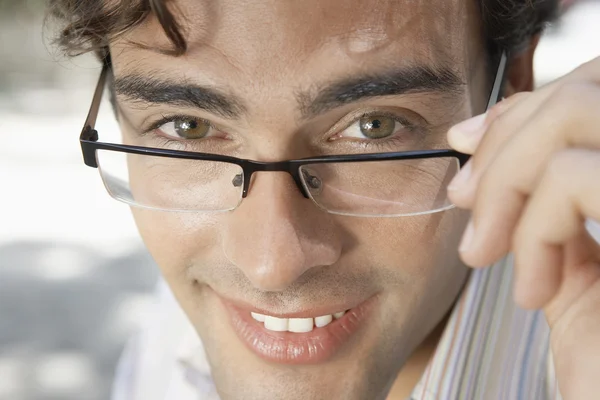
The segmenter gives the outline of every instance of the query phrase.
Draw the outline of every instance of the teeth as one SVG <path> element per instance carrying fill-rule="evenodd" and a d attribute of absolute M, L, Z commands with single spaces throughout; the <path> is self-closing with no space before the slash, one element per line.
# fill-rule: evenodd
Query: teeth
<path fill-rule="evenodd" d="M 297 333 L 302 333 L 311 332 L 315 327 L 320 328 L 324 327 L 331 323 L 334 319 L 338 319 L 345 315 L 346 311 L 336 313 L 313 318 L 279 318 L 261 314 L 260 313 L 250 312 L 253 319 L 259 322 L 263 322 L 266 329 L 271 331 L 282 332 L 287 331 Z"/>
<path fill-rule="evenodd" d="M 286 318 L 280 318 L 269 316 L 265 316 L 265 319 L 264 324 L 265 328 L 272 331 L 283 332 L 288 330 L 288 319 Z"/>
<path fill-rule="evenodd" d="M 315 325 L 320 328 L 325 326 L 332 322 L 333 318 L 332 315 L 326 315 L 324 316 L 316 317 L 315 320 Z"/>
<path fill-rule="evenodd" d="M 301 333 L 309 332 L 313 330 L 313 318 L 289 318 L 289 324 L 288 329 L 290 332 Z"/>
<path fill-rule="evenodd" d="M 257 313 L 251 312 L 251 315 L 256 321 L 263 322 L 265 321 L 265 315 Z"/>
<path fill-rule="evenodd" d="M 333 317 L 336 319 L 338 319 L 342 317 L 343 315 L 344 317 L 345 311 L 341 311 L 343 312 L 340 312 L 333 314 Z"/>

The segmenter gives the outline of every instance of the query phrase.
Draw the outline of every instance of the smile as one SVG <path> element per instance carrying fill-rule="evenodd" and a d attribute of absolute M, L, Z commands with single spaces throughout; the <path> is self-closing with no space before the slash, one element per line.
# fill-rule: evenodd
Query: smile
<path fill-rule="evenodd" d="M 250 313 L 253 319 L 264 324 L 264 328 L 270 331 L 279 332 L 286 332 L 303 333 L 310 332 L 315 328 L 321 328 L 327 326 L 335 319 L 335 320 L 339 319 L 345 315 L 346 311 L 342 311 L 340 312 L 316 317 L 300 318 L 280 318 L 253 312 Z"/>
<path fill-rule="evenodd" d="M 332 309 L 273 315 L 263 310 L 258 310 L 249 305 L 237 304 L 221 299 L 230 317 L 231 326 L 238 337 L 252 353 L 265 360 L 271 362 L 286 364 L 313 364 L 325 362 L 339 352 L 350 339 L 358 333 L 365 324 L 377 300 L 377 296 L 373 296 L 354 306 L 337 306 L 338 311 Z"/>

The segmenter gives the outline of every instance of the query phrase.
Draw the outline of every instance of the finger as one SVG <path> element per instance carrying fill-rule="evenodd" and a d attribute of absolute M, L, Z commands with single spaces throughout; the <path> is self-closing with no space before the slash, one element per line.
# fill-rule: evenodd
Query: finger
<path fill-rule="evenodd" d="M 596 82 L 600 83 L 600 57 L 581 66 L 568 75 L 543 87 L 532 93 L 521 94 L 505 106 L 499 106 L 496 110 L 486 117 L 485 123 L 476 131 L 462 132 L 459 125 L 450 129 L 448 139 L 453 147 L 459 148 L 472 155 L 474 143 L 477 150 L 469 162 L 451 183 L 449 187 L 449 197 L 453 203 L 462 208 L 472 208 L 479 179 L 482 173 L 497 155 L 502 147 L 531 117 L 560 88 L 570 83 Z"/>
<path fill-rule="evenodd" d="M 598 371 L 598 365 L 600 365 L 600 347 L 597 340 L 600 336 L 600 319 L 597 318 L 600 301 L 600 280 L 597 276 L 593 285 L 588 285 L 586 289 L 578 292 L 577 300 L 559 320 L 551 322 L 551 349 L 555 360 L 561 360 L 556 366 L 556 373 L 560 378 L 559 387 L 564 399 L 588 399 L 597 397 L 592 393 L 597 393 Z M 599 264 L 596 270 L 600 270 Z M 580 356 L 574 356 L 577 352 Z"/>
<path fill-rule="evenodd" d="M 531 96 L 531 92 L 520 92 L 502 100 L 488 110 L 484 113 L 462 122 L 452 127 L 448 132 L 447 138 L 450 146 L 455 150 L 465 154 L 473 154 L 478 147 L 483 136 L 492 122 L 509 110 L 516 104 Z"/>
<path fill-rule="evenodd" d="M 476 146 L 476 150 L 470 160 L 448 186 L 448 193 L 451 201 L 460 208 L 472 208 L 478 183 L 482 172 L 487 167 L 509 139 L 525 124 L 538 109 L 541 100 L 546 98 L 545 93 L 535 93 L 524 92 L 512 96 L 513 101 L 500 106 L 504 102 L 499 103 L 497 108 L 490 109 L 491 114 L 487 115 L 485 123 L 478 132 L 470 134 L 475 137 L 468 146 Z M 458 142 L 457 137 L 461 134 L 466 137 L 465 132 L 458 133 L 459 126 L 451 128 L 448 139 L 453 138 L 454 143 Z M 474 150 L 463 148 L 462 152 Z"/>
<path fill-rule="evenodd" d="M 556 295 L 562 281 L 564 263 L 581 265 L 600 262 L 600 250 L 596 241 L 588 240 L 584 248 L 573 245 L 566 251 L 566 245 L 573 240 L 584 236 L 589 237 L 585 227 L 585 218 L 600 219 L 600 185 L 597 174 L 600 169 L 600 151 L 570 149 L 561 151 L 554 156 L 535 191 L 531 197 L 517 227 L 512 248 L 514 253 L 516 277 L 515 282 L 515 299 L 519 305 L 529 308 L 539 308 L 545 306 Z"/>
<path fill-rule="evenodd" d="M 484 113 L 473 117 L 451 127 L 448 133 L 447 137 L 449 145 L 455 150 L 467 154 L 474 154 L 490 124 L 501 115 L 507 111 L 520 101 L 530 96 L 531 92 L 522 92 L 503 99 L 489 109 Z"/>
<path fill-rule="evenodd" d="M 448 140 L 451 147 L 460 152 L 467 154 L 474 154 L 482 138 L 492 123 L 518 103 L 534 94 L 536 98 L 531 102 L 526 104 L 528 107 L 522 112 L 515 115 L 515 117 L 521 120 L 535 110 L 562 85 L 572 83 L 595 82 L 600 83 L 600 57 L 583 64 L 569 74 L 554 81 L 537 90 L 535 93 L 529 92 L 520 92 L 502 100 L 484 113 L 457 124 L 450 129 L 448 133 Z M 490 135 L 490 140 L 499 139 L 507 126 L 500 124 L 491 130 L 494 134 Z M 504 141 L 500 140 L 500 144 Z"/>
<path fill-rule="evenodd" d="M 470 265 L 479 266 L 487 265 L 499 259 L 509 251 L 512 234 L 529 195 L 534 189 L 553 154 L 567 147 L 600 148 L 600 136 L 598 132 L 600 117 L 597 112 L 600 106 L 600 88 L 578 84 L 565 86 L 551 98 L 547 102 L 513 138 L 506 143 L 491 164 L 483 174 L 477 187 L 476 198 L 473 205 L 473 219 L 477 232 L 477 237 L 468 250 L 463 249 L 463 257 Z M 558 191 L 555 196 L 562 195 Z"/>
<path fill-rule="evenodd" d="M 448 134 L 448 139 L 451 147 L 460 152 L 467 154 L 474 154 L 476 149 L 479 149 L 476 153 L 459 172 L 457 176 L 452 180 L 447 189 L 449 198 L 457 207 L 470 208 L 472 204 L 474 186 L 468 184 L 473 174 L 473 161 L 481 158 L 480 152 L 489 153 L 486 149 L 499 145 L 509 138 L 510 129 L 501 130 L 497 133 L 487 134 L 490 130 L 497 131 L 497 122 L 501 116 L 513 109 L 515 105 L 520 103 L 531 96 L 531 92 L 522 92 L 505 99 L 491 108 L 484 114 L 473 118 L 451 128 Z M 524 116 L 517 119 L 526 119 Z M 489 139 L 491 137 L 495 140 Z"/>
<path fill-rule="evenodd" d="M 595 281 L 600 280 L 600 264 L 596 260 L 600 260 L 600 246 L 587 231 L 583 231 L 580 236 L 575 237 L 566 244 L 563 249 L 563 258 L 561 278 L 558 291 L 544 307 L 547 320 L 551 327 L 560 319 L 562 319 L 565 314 L 570 308 L 591 285 Z"/>

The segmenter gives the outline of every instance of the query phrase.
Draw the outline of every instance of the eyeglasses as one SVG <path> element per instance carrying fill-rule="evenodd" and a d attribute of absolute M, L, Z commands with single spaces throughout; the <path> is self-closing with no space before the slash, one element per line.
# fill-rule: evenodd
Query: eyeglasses
<path fill-rule="evenodd" d="M 113 198 L 133 206 L 165 211 L 190 212 L 223 212 L 235 210 L 249 193 L 253 175 L 259 172 L 284 172 L 290 174 L 301 194 L 326 212 L 343 215 L 369 217 L 395 217 L 435 213 L 453 208 L 453 204 L 448 200 L 447 186 L 471 156 L 450 149 L 361 154 L 333 155 L 276 162 L 261 162 L 222 155 L 142 146 L 100 142 L 95 126 L 111 63 L 104 63 L 89 112 L 80 136 L 80 142 L 85 164 L 99 170 L 106 189 Z M 507 53 L 502 53 L 488 103 L 488 109 L 498 102 L 507 63 Z"/>

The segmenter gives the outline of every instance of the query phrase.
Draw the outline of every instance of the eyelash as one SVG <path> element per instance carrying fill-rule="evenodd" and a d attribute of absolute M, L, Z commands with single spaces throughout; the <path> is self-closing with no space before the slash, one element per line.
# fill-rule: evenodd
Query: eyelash
<path fill-rule="evenodd" d="M 416 130 L 417 126 L 406 118 L 401 116 L 396 113 L 391 112 L 387 111 L 375 111 L 365 112 L 353 118 L 349 124 L 344 124 L 345 127 L 337 132 L 340 133 L 349 128 L 360 121 L 361 119 L 371 117 L 385 117 L 393 119 L 395 122 L 399 123 L 402 127 L 411 131 Z M 367 140 L 370 142 L 384 141 L 391 138 L 397 136 L 393 134 L 390 138 L 378 139 L 373 139 Z"/>
<path fill-rule="evenodd" d="M 159 130 L 160 127 L 168 123 L 174 122 L 179 119 L 194 119 L 200 121 L 207 124 L 211 129 L 218 129 L 208 120 L 201 118 L 193 117 L 189 115 L 181 114 L 173 114 L 171 115 L 162 115 L 162 118 L 155 122 L 154 122 L 148 127 L 142 130 L 142 134 L 145 135 L 154 131 Z"/>
<path fill-rule="evenodd" d="M 334 142 L 341 139 L 350 142 L 358 143 L 366 148 L 374 146 L 383 146 L 387 145 L 392 146 L 405 139 L 401 137 L 403 135 L 394 134 L 389 137 L 381 139 L 369 139 L 341 138 L 332 140 L 333 136 L 341 134 L 345 130 L 357 123 L 363 118 L 378 116 L 391 118 L 412 134 L 417 130 L 418 126 L 407 119 L 395 113 L 387 111 L 375 111 L 365 112 L 354 117 L 348 124 L 344 124 L 343 128 L 336 131 L 328 140 L 328 142 Z M 152 132 L 159 131 L 161 126 L 179 119 L 196 119 L 205 123 L 212 129 L 218 130 L 218 128 L 208 120 L 183 114 L 173 114 L 171 115 L 163 115 L 159 120 L 154 122 L 148 127 L 142 130 L 141 136 L 144 136 Z M 164 135 L 157 135 L 167 143 L 171 144 L 173 143 L 182 144 L 191 140 L 177 139 L 172 137 L 168 137 Z"/>

